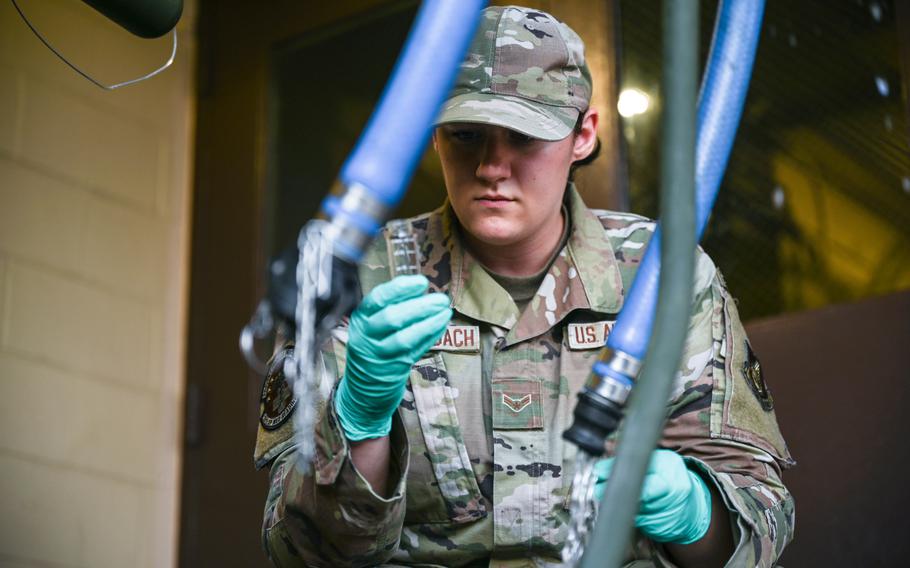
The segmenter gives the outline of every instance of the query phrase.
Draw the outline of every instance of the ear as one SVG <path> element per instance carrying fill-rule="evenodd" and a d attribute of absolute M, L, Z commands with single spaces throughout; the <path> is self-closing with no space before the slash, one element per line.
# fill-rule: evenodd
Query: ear
<path fill-rule="evenodd" d="M 434 127 L 432 131 L 431 137 L 433 149 L 438 153 L 437 136 L 437 128 L 439 127 Z"/>
<path fill-rule="evenodd" d="M 572 157 L 572 162 L 586 158 L 593 150 L 596 144 L 597 136 L 597 127 L 599 119 L 599 115 L 596 108 L 590 107 L 586 112 L 582 121 L 581 131 L 575 135 Z"/>

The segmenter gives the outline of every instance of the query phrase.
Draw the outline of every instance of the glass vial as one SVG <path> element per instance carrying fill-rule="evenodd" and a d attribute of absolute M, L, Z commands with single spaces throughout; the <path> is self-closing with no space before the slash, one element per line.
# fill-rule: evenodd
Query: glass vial
<path fill-rule="evenodd" d="M 387 235 L 391 277 L 403 275 L 414 275 L 420 273 L 419 252 L 415 233 L 410 222 L 406 220 L 394 220 L 389 223 Z"/>

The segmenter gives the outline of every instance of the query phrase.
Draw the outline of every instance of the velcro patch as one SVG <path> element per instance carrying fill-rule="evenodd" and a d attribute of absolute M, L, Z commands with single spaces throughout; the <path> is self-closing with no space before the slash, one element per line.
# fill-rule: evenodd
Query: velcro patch
<path fill-rule="evenodd" d="M 570 349 L 574 350 L 599 348 L 603 347 L 610 332 L 615 324 L 615 321 L 599 321 L 601 322 L 579 323 L 569 323 L 567 329 L 567 333 Z"/>
<path fill-rule="evenodd" d="M 492 385 L 493 407 L 493 429 L 504 430 L 539 429 L 543 428 L 543 406 L 541 398 L 541 381 L 536 379 L 510 379 L 506 380 L 494 380 Z"/>
<path fill-rule="evenodd" d="M 476 353 L 480 351 L 480 334 L 478 326 L 467 326 L 449 325 L 442 336 L 430 350 L 454 352 L 471 352 Z"/>

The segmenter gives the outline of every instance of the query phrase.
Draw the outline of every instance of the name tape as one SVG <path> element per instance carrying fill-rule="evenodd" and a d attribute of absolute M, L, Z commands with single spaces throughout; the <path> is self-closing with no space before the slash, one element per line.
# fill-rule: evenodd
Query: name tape
<path fill-rule="evenodd" d="M 456 352 L 480 352 L 480 335 L 478 326 L 453 326 L 447 326 L 445 333 L 430 350 Z"/>

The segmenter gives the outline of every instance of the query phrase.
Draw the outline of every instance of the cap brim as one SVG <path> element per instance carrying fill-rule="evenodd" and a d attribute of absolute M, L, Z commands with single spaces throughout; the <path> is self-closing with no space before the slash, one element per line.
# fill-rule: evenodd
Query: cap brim
<path fill-rule="evenodd" d="M 579 110 L 572 107 L 560 107 L 537 103 L 518 97 L 488 93 L 469 93 L 452 97 L 446 101 L 436 124 L 460 122 L 490 124 L 507 128 L 538 139 L 553 141 L 564 139 L 571 133 L 579 115 Z"/>

